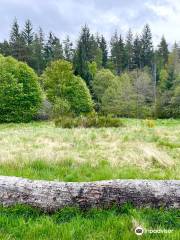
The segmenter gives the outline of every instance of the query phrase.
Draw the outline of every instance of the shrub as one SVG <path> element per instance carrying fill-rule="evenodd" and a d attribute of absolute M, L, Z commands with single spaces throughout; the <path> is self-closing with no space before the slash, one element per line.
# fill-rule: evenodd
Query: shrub
<path fill-rule="evenodd" d="M 146 119 L 145 121 L 144 119 L 144 125 L 148 127 L 149 128 L 154 128 L 155 126 L 155 121 L 154 120 L 150 120 Z"/>
<path fill-rule="evenodd" d="M 125 117 L 135 117 L 136 111 L 136 98 L 131 80 L 128 74 L 124 74 L 119 77 L 116 77 L 114 81 L 108 88 L 105 92 L 102 98 L 102 112 L 105 114 L 112 114 L 116 116 Z"/>
<path fill-rule="evenodd" d="M 1 55 L 0 60 L 0 113 L 1 111 L 0 118 L 0 122 L 27 122 L 33 119 L 37 112 L 40 106 L 41 102 L 41 92 L 40 87 L 38 83 L 38 78 L 34 71 L 24 63 L 18 61 L 11 57 L 2 57 Z"/>
<path fill-rule="evenodd" d="M 119 118 L 115 118 L 102 116 L 98 116 L 86 117 L 83 116 L 74 118 L 70 117 L 62 117 L 58 119 L 55 120 L 55 125 L 56 127 L 67 128 L 74 128 L 78 127 L 85 128 L 93 128 L 91 127 L 98 128 L 103 128 L 114 127 L 116 128 L 124 126 L 124 125 L 120 119 Z"/>
<path fill-rule="evenodd" d="M 54 105 L 57 100 L 57 98 L 60 98 L 68 101 L 70 105 L 70 111 L 78 115 L 91 112 L 93 109 L 93 103 L 89 90 L 86 85 L 83 79 L 79 77 L 77 77 L 73 75 L 72 64 L 66 61 L 62 60 L 57 60 L 59 61 L 52 62 L 50 66 L 47 67 L 42 77 L 43 80 L 44 78 L 44 88 L 46 92 L 48 98 Z"/>
<path fill-rule="evenodd" d="M 53 109 L 53 117 L 56 118 L 68 115 L 70 113 L 70 109 L 71 107 L 68 101 L 60 98 L 57 98 L 54 104 Z"/>
<path fill-rule="evenodd" d="M 115 77 L 111 71 L 107 69 L 103 69 L 99 71 L 96 74 L 92 83 L 93 90 L 95 94 L 95 96 L 98 102 L 101 102 L 103 96 L 107 88 L 112 84 Z"/>

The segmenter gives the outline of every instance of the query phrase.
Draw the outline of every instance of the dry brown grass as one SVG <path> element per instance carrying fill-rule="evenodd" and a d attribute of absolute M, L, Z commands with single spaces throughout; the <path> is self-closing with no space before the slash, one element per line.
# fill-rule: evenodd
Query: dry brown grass
<path fill-rule="evenodd" d="M 119 167 L 122 166 L 135 165 L 144 168 L 148 168 L 154 165 L 160 167 L 168 167 L 178 163 L 180 156 L 180 148 L 170 149 L 162 144 L 159 144 L 161 140 L 173 143 L 180 142 L 180 124 L 173 127 L 169 127 L 159 125 L 152 129 L 140 124 L 137 126 L 133 124 L 128 124 L 126 128 L 112 129 L 62 129 L 54 128 L 53 124 L 49 123 L 42 123 L 44 124 L 24 125 L 14 125 L 10 127 L 1 127 L 0 136 L 0 162 L 13 162 L 13 163 L 21 161 L 23 163 L 28 161 L 41 160 L 49 162 L 58 162 L 71 159 L 76 162 L 88 162 L 95 166 L 99 161 L 106 160 L 113 166 Z"/>

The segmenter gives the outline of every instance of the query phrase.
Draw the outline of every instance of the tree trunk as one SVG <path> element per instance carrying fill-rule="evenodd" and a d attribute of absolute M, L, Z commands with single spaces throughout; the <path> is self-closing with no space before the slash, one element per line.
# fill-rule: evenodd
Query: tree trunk
<path fill-rule="evenodd" d="M 68 206 L 78 207 L 85 209 L 92 207 L 101 207 L 105 208 L 110 207 L 114 204 L 120 206 L 125 203 L 130 202 L 137 207 L 143 207 L 147 206 L 152 207 L 159 207 L 180 208 L 180 181 L 176 180 L 168 181 L 144 180 L 120 180 L 104 181 L 80 183 L 62 182 L 36 181 L 21 178 L 0 176 L 0 204 L 4 206 L 9 206 L 17 204 L 24 204 L 39 208 L 46 212 L 53 212 L 61 208 Z"/>

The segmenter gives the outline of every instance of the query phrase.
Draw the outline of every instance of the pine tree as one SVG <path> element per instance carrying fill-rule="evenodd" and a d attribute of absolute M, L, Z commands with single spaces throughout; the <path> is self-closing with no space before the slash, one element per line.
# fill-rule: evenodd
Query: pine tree
<path fill-rule="evenodd" d="M 153 63 L 153 49 L 152 36 L 150 28 L 148 24 L 146 24 L 143 30 L 142 37 L 141 36 L 142 48 L 142 67 L 143 67 L 147 66 L 151 68 Z"/>
<path fill-rule="evenodd" d="M 32 50 L 33 52 L 32 46 L 33 48 L 32 44 L 34 39 L 34 35 L 33 28 L 32 24 L 30 20 L 27 20 L 25 23 L 24 30 L 23 28 L 22 35 L 23 39 L 25 43 L 25 54 L 24 59 L 28 64 L 29 66 L 33 67 L 33 55 Z"/>
<path fill-rule="evenodd" d="M 164 36 L 163 36 L 159 45 L 158 48 L 157 55 L 158 53 L 158 58 L 161 60 L 163 67 L 168 63 L 168 56 L 169 54 L 168 45 Z"/>
<path fill-rule="evenodd" d="M 51 32 L 50 31 L 49 36 L 47 43 L 44 48 L 45 55 L 44 53 L 46 64 L 47 64 L 52 61 L 60 59 L 63 59 L 63 49 L 59 39 Z"/>
<path fill-rule="evenodd" d="M 133 47 L 133 58 L 132 62 L 133 66 L 134 69 L 138 68 L 141 69 L 142 67 L 142 56 L 141 58 L 142 52 L 142 43 L 138 35 L 137 34 L 134 40 Z"/>
<path fill-rule="evenodd" d="M 28 20 L 25 22 L 25 26 L 23 31 L 22 34 L 24 38 L 26 45 L 29 46 L 32 44 L 34 36 L 32 23 L 30 22 L 32 21 Z"/>
<path fill-rule="evenodd" d="M 43 32 L 41 28 L 40 27 L 38 33 L 35 34 L 35 37 L 33 43 L 33 67 L 36 71 L 38 74 L 39 76 L 42 73 L 45 67 L 44 52 L 44 36 Z"/>
<path fill-rule="evenodd" d="M 25 43 L 24 38 L 20 32 L 19 27 L 17 20 L 16 18 L 13 23 L 10 35 L 10 46 L 12 50 L 12 56 L 16 58 L 16 59 L 21 61 L 25 61 L 25 57 L 26 47 Z"/>
<path fill-rule="evenodd" d="M 74 61 L 73 60 L 74 54 L 73 44 L 70 40 L 69 36 L 67 36 L 65 40 L 63 41 L 64 49 L 63 47 L 64 52 L 64 56 L 65 60 L 69 61 L 70 62 Z"/>
<path fill-rule="evenodd" d="M 52 52 L 53 60 L 57 60 L 65 58 L 63 56 L 63 48 L 59 38 L 58 39 L 55 35 L 54 38 L 54 39 L 52 47 Z"/>
<path fill-rule="evenodd" d="M 74 63 L 75 73 L 76 75 L 80 75 L 86 82 L 89 87 L 91 86 L 91 83 L 92 77 L 88 67 L 88 64 L 93 62 L 94 61 L 98 62 L 100 58 L 99 49 L 96 41 L 93 35 L 90 34 L 90 32 L 89 28 L 85 25 L 82 29 L 77 45 L 76 52 L 75 50 Z"/>
<path fill-rule="evenodd" d="M 111 40 L 111 59 L 113 63 L 115 71 L 119 76 L 125 68 L 125 61 L 126 57 L 125 52 L 125 48 L 123 39 L 121 35 L 120 34 L 119 38 L 116 31 L 115 33 Z"/>
<path fill-rule="evenodd" d="M 131 31 L 131 29 L 129 29 L 126 40 L 126 46 L 125 46 L 127 58 L 127 68 L 128 70 L 132 70 L 133 68 L 133 35 Z"/>
<path fill-rule="evenodd" d="M 98 37 L 99 48 L 101 49 L 102 55 L 102 67 L 105 68 L 107 67 L 108 58 L 108 54 L 107 45 L 106 41 L 103 35 L 102 35 L 100 39 Z"/>

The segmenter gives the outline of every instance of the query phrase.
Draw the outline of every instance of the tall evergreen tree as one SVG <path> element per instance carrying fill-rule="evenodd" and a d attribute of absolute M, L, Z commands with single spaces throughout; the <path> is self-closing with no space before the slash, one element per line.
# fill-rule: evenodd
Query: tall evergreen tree
<path fill-rule="evenodd" d="M 34 35 L 33 28 L 32 24 L 30 20 L 27 20 L 25 23 L 24 30 L 23 28 L 22 35 L 23 39 L 25 43 L 25 52 L 24 59 L 28 64 L 29 66 L 33 67 L 33 51 L 32 46 L 33 48 L 32 43 L 33 45 Z"/>
<path fill-rule="evenodd" d="M 88 65 L 94 61 L 98 64 L 99 64 L 100 59 L 102 59 L 101 53 L 99 50 L 97 42 L 94 37 L 94 36 L 90 34 L 90 32 L 89 28 L 85 25 L 82 29 L 77 45 L 77 47 L 75 53 L 74 62 L 75 74 L 79 75 L 84 79 L 85 79 L 88 86 L 92 85 L 91 84 L 92 77 L 90 72 L 89 69 Z"/>
<path fill-rule="evenodd" d="M 142 43 L 138 35 L 136 35 L 136 36 L 133 43 L 133 58 L 132 62 L 133 66 L 134 69 L 139 68 L 141 69 L 142 67 L 142 56 L 141 58 L 142 52 Z"/>
<path fill-rule="evenodd" d="M 21 33 L 19 29 L 19 26 L 16 18 L 13 23 L 10 35 L 10 46 L 12 50 L 12 53 L 11 53 L 13 57 L 14 57 L 18 60 L 25 61 L 25 57 L 26 47 L 25 43 L 24 38 Z"/>
<path fill-rule="evenodd" d="M 126 57 L 125 52 L 125 47 L 123 39 L 121 35 L 118 38 L 118 35 L 116 31 L 115 33 L 111 40 L 111 59 L 113 63 L 115 70 L 118 75 L 120 75 L 125 68 L 125 61 Z"/>
<path fill-rule="evenodd" d="M 60 59 L 63 59 L 63 51 L 62 44 L 60 42 L 59 38 L 58 38 L 51 32 L 50 31 L 49 36 L 47 43 L 44 48 L 45 56 L 44 54 L 46 63 L 47 64 L 52 61 Z"/>
<path fill-rule="evenodd" d="M 150 26 L 147 24 L 146 24 L 143 30 L 141 39 L 142 45 L 142 67 L 143 67 L 147 66 L 151 68 L 153 63 L 153 49 L 152 36 Z"/>
<path fill-rule="evenodd" d="M 64 57 L 65 59 L 66 60 L 70 62 L 74 61 L 73 60 L 74 54 L 73 44 L 70 40 L 69 36 L 67 36 L 65 40 L 63 42 Z"/>
<path fill-rule="evenodd" d="M 102 67 L 105 68 L 107 67 L 108 57 L 107 43 L 103 35 L 102 35 L 100 39 L 98 39 L 99 45 L 100 50 L 101 48 L 102 56 Z"/>
<path fill-rule="evenodd" d="M 126 49 L 127 63 L 127 68 L 128 70 L 132 70 L 133 68 L 133 35 L 131 29 L 129 29 L 126 40 L 125 51 Z"/>
<path fill-rule="evenodd" d="M 36 71 L 38 74 L 39 76 L 42 73 L 45 67 L 44 52 L 44 36 L 43 32 L 41 28 L 40 27 L 38 33 L 35 34 L 35 37 L 33 43 L 33 67 Z"/>
<path fill-rule="evenodd" d="M 159 59 L 161 61 L 163 68 L 168 62 L 168 56 L 169 54 L 168 45 L 164 36 L 163 36 L 159 45 L 158 48 L 157 54 Z"/>
<path fill-rule="evenodd" d="M 25 23 L 24 29 L 22 33 L 23 36 L 25 41 L 26 45 L 29 46 L 32 44 L 34 36 L 32 23 L 31 22 L 30 20 L 27 20 Z"/>

